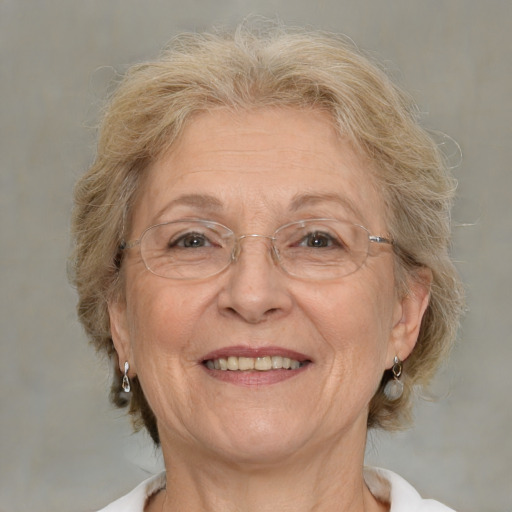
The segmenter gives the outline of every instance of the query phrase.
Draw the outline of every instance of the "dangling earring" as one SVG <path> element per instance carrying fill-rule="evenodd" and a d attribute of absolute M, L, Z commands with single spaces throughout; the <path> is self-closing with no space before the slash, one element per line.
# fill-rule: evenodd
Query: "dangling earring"
<path fill-rule="evenodd" d="M 126 361 L 124 364 L 124 375 L 122 381 L 122 387 L 124 391 L 124 392 L 128 393 L 131 391 L 131 387 L 129 378 L 127 374 L 129 370 L 129 363 Z"/>
<path fill-rule="evenodd" d="M 391 369 L 393 375 L 393 379 L 389 380 L 386 384 L 384 390 L 384 394 L 389 400 L 393 401 L 398 399 L 402 396 L 404 387 L 403 382 L 399 380 L 402 374 L 402 368 L 403 370 L 402 362 L 396 355 L 394 358 L 394 363 Z"/>

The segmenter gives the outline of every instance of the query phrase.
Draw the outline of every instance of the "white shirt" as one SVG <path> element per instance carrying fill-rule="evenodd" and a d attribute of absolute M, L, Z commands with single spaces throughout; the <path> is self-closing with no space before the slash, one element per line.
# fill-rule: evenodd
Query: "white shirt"
<path fill-rule="evenodd" d="M 422 499 L 418 492 L 406 481 L 396 474 L 388 470 L 377 468 L 366 468 L 364 470 L 364 477 L 367 485 L 373 495 L 382 502 L 391 504 L 389 512 L 454 512 L 453 510 L 434 500 L 428 499 Z M 140 484 L 128 494 L 112 503 L 98 512 L 143 512 L 148 498 L 166 486 L 165 471 L 148 479 Z"/>

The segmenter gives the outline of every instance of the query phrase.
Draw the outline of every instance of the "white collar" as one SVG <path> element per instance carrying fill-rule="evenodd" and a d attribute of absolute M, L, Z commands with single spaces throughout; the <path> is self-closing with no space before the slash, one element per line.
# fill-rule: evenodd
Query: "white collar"
<path fill-rule="evenodd" d="M 391 471 L 379 468 L 364 467 L 364 479 L 371 493 L 380 501 L 391 504 L 390 512 L 455 512 L 435 500 L 422 499 L 418 492 L 405 480 Z M 148 498 L 165 487 L 166 483 L 165 471 L 147 479 L 125 496 L 117 500 L 98 512 L 143 512 Z"/>

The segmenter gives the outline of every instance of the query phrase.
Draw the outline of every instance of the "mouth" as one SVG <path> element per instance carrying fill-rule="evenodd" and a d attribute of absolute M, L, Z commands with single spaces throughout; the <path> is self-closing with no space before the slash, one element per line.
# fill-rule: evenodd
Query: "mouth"
<path fill-rule="evenodd" d="M 312 360 L 305 355 L 294 351 L 278 347 L 264 347 L 258 348 L 242 346 L 229 347 L 215 351 L 205 356 L 201 363 L 209 370 L 225 372 L 272 372 L 285 370 L 291 372 L 297 371 L 311 364 Z"/>
<path fill-rule="evenodd" d="M 309 359 L 300 360 L 278 355 L 271 356 L 269 355 L 265 355 L 258 357 L 234 356 L 212 358 L 202 362 L 209 370 L 234 371 L 255 371 L 262 372 L 274 370 L 297 370 L 311 363 Z"/>

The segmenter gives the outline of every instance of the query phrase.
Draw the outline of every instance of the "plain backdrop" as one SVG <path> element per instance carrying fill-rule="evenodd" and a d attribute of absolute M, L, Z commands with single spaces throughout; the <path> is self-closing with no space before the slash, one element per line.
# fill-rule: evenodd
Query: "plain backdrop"
<path fill-rule="evenodd" d="M 97 357 L 85 338 L 75 316 L 76 297 L 66 280 L 66 260 L 69 247 L 68 228 L 73 184 L 94 157 L 94 128 L 101 105 L 115 78 L 131 63 L 154 56 L 173 35 L 182 30 L 200 30 L 218 22 L 231 25 L 251 13 L 281 18 L 285 22 L 343 32 L 386 63 L 392 74 L 419 101 L 425 125 L 450 135 L 464 152 L 461 162 L 456 145 L 447 136 L 438 135 L 450 156 L 460 186 L 454 215 L 455 231 L 453 252 L 467 287 L 469 309 L 454 354 L 432 390 L 438 400 L 418 403 L 415 429 L 398 435 L 371 434 L 368 447 L 368 462 L 394 469 L 411 481 L 425 496 L 436 498 L 463 512 L 511 511 L 512 507 L 512 342 L 511 273 L 512 223 L 511 206 L 512 118 L 512 7 L 509 0 L 187 0 L 67 0 L 0 0 L 0 224 L 1 281 L 0 428 L 0 510 L 4 512 L 91 511 L 122 495 L 162 463 L 144 434 L 133 435 L 124 413 L 108 405 L 109 365 Z"/>

